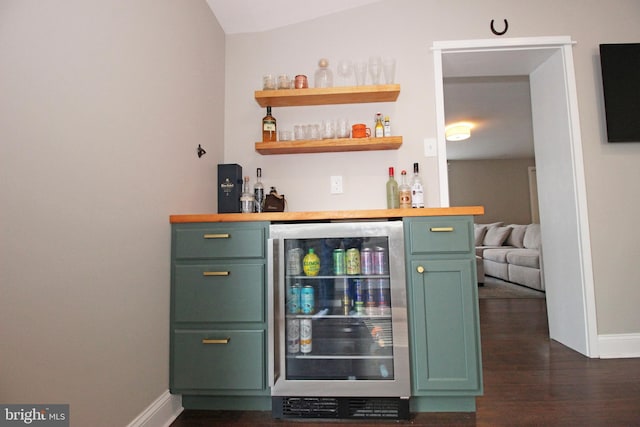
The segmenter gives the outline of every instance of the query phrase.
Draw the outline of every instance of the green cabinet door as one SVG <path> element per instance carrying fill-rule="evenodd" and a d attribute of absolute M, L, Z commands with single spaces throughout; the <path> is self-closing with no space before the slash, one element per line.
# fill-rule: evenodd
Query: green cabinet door
<path fill-rule="evenodd" d="M 413 391 L 415 396 L 434 395 L 478 394 L 481 390 L 481 375 L 478 322 L 477 317 L 477 292 L 474 288 L 473 261 L 469 259 L 433 260 L 421 257 L 414 257 L 409 264 L 409 275 L 410 285 L 409 294 L 411 318 L 410 319 Z"/>

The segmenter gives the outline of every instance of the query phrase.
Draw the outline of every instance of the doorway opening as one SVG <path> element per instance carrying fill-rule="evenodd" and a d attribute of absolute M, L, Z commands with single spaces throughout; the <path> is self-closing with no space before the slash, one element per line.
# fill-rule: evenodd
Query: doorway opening
<path fill-rule="evenodd" d="M 542 37 L 538 38 L 500 39 L 437 42 L 433 44 L 437 121 L 438 155 L 441 206 L 449 206 L 446 145 L 444 128 L 445 124 L 443 84 L 445 77 L 528 76 L 530 84 L 532 119 L 535 145 L 535 158 L 542 240 L 542 258 L 548 313 L 550 338 L 590 357 L 598 357 L 594 291 L 591 264 L 591 255 L 580 131 L 570 37 Z"/>

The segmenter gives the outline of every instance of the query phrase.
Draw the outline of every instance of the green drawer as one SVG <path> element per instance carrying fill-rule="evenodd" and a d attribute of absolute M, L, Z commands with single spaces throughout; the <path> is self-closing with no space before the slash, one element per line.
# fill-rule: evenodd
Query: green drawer
<path fill-rule="evenodd" d="M 171 377 L 172 392 L 222 389 L 229 390 L 262 390 L 265 386 L 265 363 L 264 350 L 265 332 L 260 330 L 174 330 Z"/>
<path fill-rule="evenodd" d="M 467 218 L 451 217 L 438 217 L 436 218 L 412 218 L 406 219 L 405 230 L 406 232 L 405 237 L 410 243 L 410 251 L 412 254 L 431 253 L 449 253 L 453 252 L 464 253 L 471 251 L 474 247 L 472 242 L 473 232 L 473 227 L 471 219 Z"/>
<path fill-rule="evenodd" d="M 174 255 L 176 259 L 201 258 L 261 258 L 265 257 L 266 228 L 262 226 L 248 225 L 250 226 L 208 225 L 204 227 L 196 227 L 176 226 L 174 233 Z"/>
<path fill-rule="evenodd" d="M 178 322 L 192 321 L 197 322 L 205 321 L 214 322 L 263 322 L 265 318 L 264 310 L 265 290 L 265 264 L 199 264 L 197 265 L 174 265 L 174 319 Z"/>

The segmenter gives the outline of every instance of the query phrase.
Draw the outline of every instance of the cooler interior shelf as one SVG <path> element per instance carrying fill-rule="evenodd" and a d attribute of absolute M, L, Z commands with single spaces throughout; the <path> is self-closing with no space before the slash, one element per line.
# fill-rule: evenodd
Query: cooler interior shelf
<path fill-rule="evenodd" d="M 255 150 L 263 155 L 282 154 L 317 153 L 330 152 L 366 151 L 383 150 L 397 150 L 402 144 L 402 136 L 393 136 L 391 137 L 365 138 L 344 138 L 336 139 L 306 140 L 267 142 L 255 142 Z"/>
<path fill-rule="evenodd" d="M 400 84 L 390 84 L 388 85 L 375 85 L 321 88 L 270 90 L 255 91 L 255 98 L 258 104 L 262 107 L 306 106 L 315 105 L 344 104 L 382 102 L 393 102 L 397 100 L 400 92 Z"/>

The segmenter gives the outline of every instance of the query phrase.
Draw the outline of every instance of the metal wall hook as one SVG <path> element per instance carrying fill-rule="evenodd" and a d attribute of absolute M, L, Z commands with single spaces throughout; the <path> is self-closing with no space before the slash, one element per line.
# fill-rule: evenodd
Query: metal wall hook
<path fill-rule="evenodd" d="M 504 30 L 502 31 L 497 31 L 494 26 L 494 21 L 492 18 L 491 22 L 490 27 L 493 34 L 500 36 L 505 34 L 507 32 L 508 28 L 508 23 L 507 19 L 505 19 L 503 20 L 504 24 Z"/>
<path fill-rule="evenodd" d="M 204 154 L 206 154 L 206 151 L 202 148 L 200 144 L 199 143 L 197 150 L 197 154 L 200 159 Z"/>

